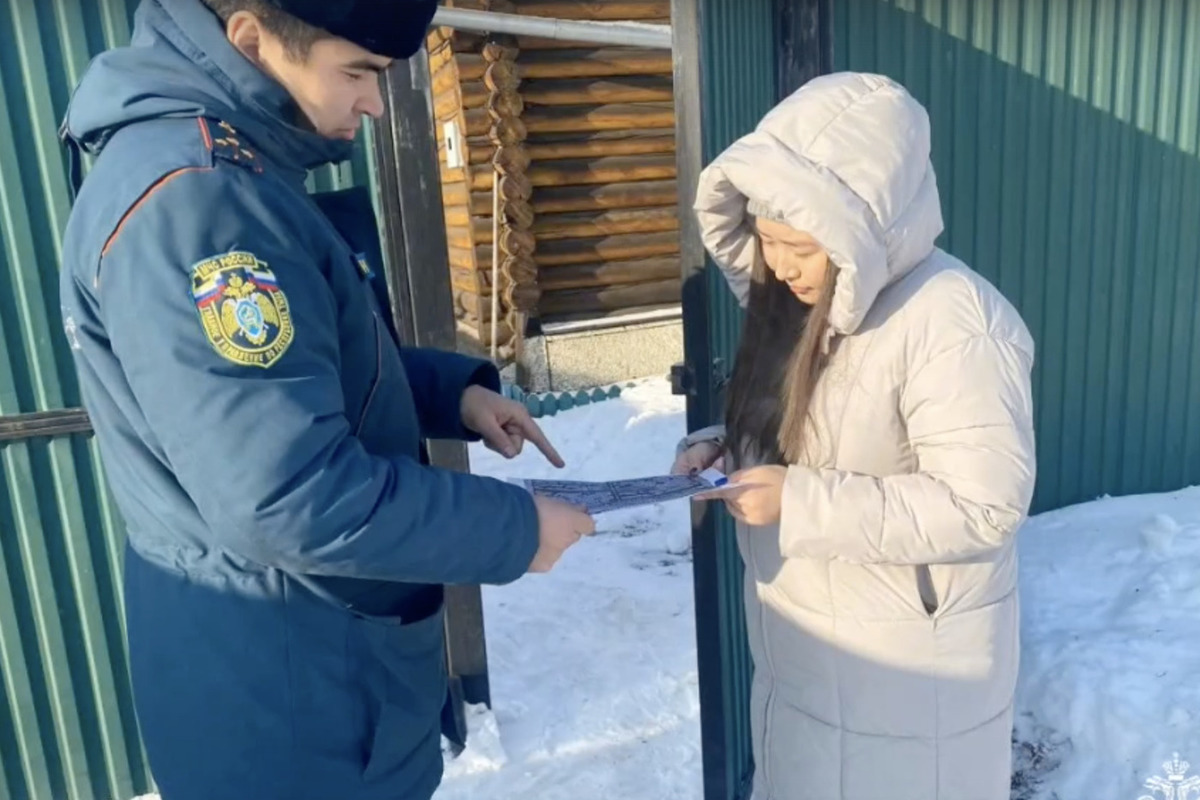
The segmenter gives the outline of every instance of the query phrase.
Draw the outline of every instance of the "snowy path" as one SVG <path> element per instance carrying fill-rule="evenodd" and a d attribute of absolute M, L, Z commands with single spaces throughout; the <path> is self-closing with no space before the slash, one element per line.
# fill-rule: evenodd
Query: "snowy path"
<path fill-rule="evenodd" d="M 573 548 L 550 575 L 529 577 L 511 586 L 483 590 L 495 716 L 478 716 L 471 746 L 462 758 L 447 763 L 446 781 L 436 800 L 531 798 L 643 798 L 690 800 L 700 797 L 699 721 L 687 502 L 601 515 L 596 537 Z M 656 382 L 628 391 L 621 399 L 579 409 L 543 421 L 543 427 L 569 462 L 566 470 L 554 471 L 534 452 L 509 463 L 480 447 L 471 451 L 473 470 L 497 476 L 603 479 L 665 473 L 684 428 L 681 401 L 670 396 L 664 383 Z"/>

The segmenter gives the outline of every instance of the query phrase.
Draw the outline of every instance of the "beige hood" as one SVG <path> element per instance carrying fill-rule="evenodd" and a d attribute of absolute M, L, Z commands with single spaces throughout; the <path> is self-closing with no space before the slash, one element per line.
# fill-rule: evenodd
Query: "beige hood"
<path fill-rule="evenodd" d="M 900 85 L 883 76 L 842 72 L 813 80 L 781 103 L 764 118 L 755 130 L 732 145 L 701 174 L 695 207 L 705 246 L 722 269 L 740 303 L 745 304 L 758 246 L 745 214 L 748 201 L 770 210 L 770 217 L 813 236 L 823 245 L 840 271 L 831 314 L 831 325 L 836 334 L 854 334 L 881 290 L 928 257 L 944 227 L 930 152 L 930 124 L 924 108 Z"/>

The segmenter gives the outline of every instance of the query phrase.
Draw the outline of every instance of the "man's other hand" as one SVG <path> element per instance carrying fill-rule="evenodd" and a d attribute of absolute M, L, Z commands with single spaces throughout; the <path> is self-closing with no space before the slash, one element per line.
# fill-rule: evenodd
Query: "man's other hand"
<path fill-rule="evenodd" d="M 560 501 L 540 496 L 534 496 L 535 504 L 537 508 L 539 521 L 539 547 L 528 572 L 537 573 L 549 572 L 559 560 L 565 551 L 578 542 L 584 536 L 594 533 L 595 523 L 591 516 L 579 509 Z"/>

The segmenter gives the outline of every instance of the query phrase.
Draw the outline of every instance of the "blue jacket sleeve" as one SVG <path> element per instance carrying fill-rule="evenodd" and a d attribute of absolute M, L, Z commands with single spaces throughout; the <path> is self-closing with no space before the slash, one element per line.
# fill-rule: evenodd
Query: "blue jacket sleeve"
<path fill-rule="evenodd" d="M 478 385 L 496 392 L 502 390 L 498 371 L 490 363 L 455 353 L 419 348 L 405 348 L 400 352 L 411 384 L 424 438 L 478 441 L 478 434 L 464 427 L 461 420 L 461 398 L 468 387 Z"/>
<path fill-rule="evenodd" d="M 175 476 L 205 522 L 212 544 L 259 563 L 295 573 L 423 583 L 506 583 L 524 575 L 538 547 L 537 512 L 528 492 L 500 481 L 425 466 L 410 458 L 382 458 L 369 453 L 352 432 L 342 389 L 337 301 L 281 196 L 288 192 L 234 168 L 185 174 L 161 188 L 129 218 L 102 263 L 98 289 L 104 324 L 147 429 L 145 435 Z M 195 264 L 234 250 L 250 251 L 270 269 L 286 299 L 294 336 L 285 353 L 268 366 L 240 364 L 218 353 L 195 299 Z M 432 430 L 447 430 L 449 415 L 435 408 L 438 395 L 463 387 L 473 374 L 453 359 L 441 363 L 427 355 L 409 354 L 416 383 L 425 385 L 423 413 Z M 204 209 L 204 215 L 178 213 L 181 208 Z"/>

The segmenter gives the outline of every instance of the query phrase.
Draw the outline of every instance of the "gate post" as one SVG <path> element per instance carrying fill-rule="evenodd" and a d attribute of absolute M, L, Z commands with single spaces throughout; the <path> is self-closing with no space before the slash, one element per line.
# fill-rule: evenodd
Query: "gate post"
<path fill-rule="evenodd" d="M 427 55 L 424 50 L 408 61 L 397 60 L 384 77 L 385 114 L 375 125 L 375 153 L 379 167 L 381 226 L 385 235 L 387 277 L 396 329 L 405 344 L 455 351 L 456 333 L 449 274 L 448 257 Z M 455 721 L 460 743 L 466 742 L 465 704 L 491 704 L 480 587 L 446 586 L 446 651 Z M 430 461 L 440 467 L 465 471 L 469 469 L 466 445 L 459 442 L 429 442 Z"/>

